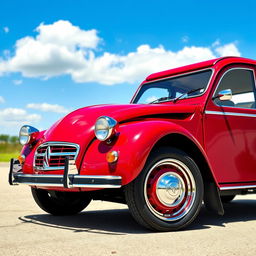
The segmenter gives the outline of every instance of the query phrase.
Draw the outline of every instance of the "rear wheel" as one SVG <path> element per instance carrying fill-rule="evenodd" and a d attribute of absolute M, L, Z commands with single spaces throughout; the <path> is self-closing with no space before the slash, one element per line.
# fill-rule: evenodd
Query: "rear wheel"
<path fill-rule="evenodd" d="M 71 215 L 76 214 L 80 212 L 86 207 L 88 206 L 91 200 L 84 192 L 69 192 L 53 191 L 49 191 L 41 189 L 31 188 L 32 194 L 35 201 L 41 209 L 53 215 Z"/>
<path fill-rule="evenodd" d="M 126 186 L 125 191 L 127 203 L 133 216 L 138 223 L 150 229 L 158 231 L 165 231 L 178 230 L 190 224 L 198 214 L 202 204 L 203 196 L 203 181 L 199 169 L 193 160 L 184 152 L 174 148 L 161 148 L 152 154 L 140 175 L 132 182 Z"/>

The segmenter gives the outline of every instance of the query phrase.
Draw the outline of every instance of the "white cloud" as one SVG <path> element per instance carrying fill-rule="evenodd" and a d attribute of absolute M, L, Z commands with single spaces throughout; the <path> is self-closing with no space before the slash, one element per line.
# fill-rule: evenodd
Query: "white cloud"
<path fill-rule="evenodd" d="M 1 96 L 0 97 L 0 104 L 5 103 L 5 99 Z"/>
<path fill-rule="evenodd" d="M 28 103 L 26 107 L 28 108 L 42 111 L 47 112 L 63 113 L 65 114 L 69 112 L 69 110 L 64 107 L 60 105 L 55 104 L 41 103 L 30 103 L 29 105 Z"/>
<path fill-rule="evenodd" d="M 227 55 L 240 56 L 240 52 L 235 43 L 231 43 L 224 45 L 215 42 L 212 46 L 207 47 L 197 46 L 187 46 L 178 51 L 169 50 L 160 45 L 154 48 L 147 44 L 138 46 L 135 51 L 122 55 L 106 52 L 99 54 L 98 49 L 98 45 L 101 40 L 97 35 L 97 30 L 83 30 L 67 21 L 61 20 L 49 25 L 41 24 L 36 28 L 37 36 L 33 37 L 28 36 L 21 39 L 16 42 L 15 53 L 9 56 L 4 56 L 4 60 L 0 61 L 0 74 L 11 72 L 21 72 L 24 77 L 37 77 L 48 78 L 65 74 L 69 74 L 75 82 L 83 83 L 88 82 L 96 82 L 107 85 L 117 84 L 126 82 L 131 83 L 140 81 L 151 73 L 180 66 Z"/>
<path fill-rule="evenodd" d="M 28 114 L 26 110 L 18 108 L 8 108 L 4 109 L 1 109 L 0 112 L 0 126 L 4 126 L 6 127 L 16 125 L 20 125 L 28 124 L 40 121 L 41 120 L 41 116 L 37 114 Z"/>
<path fill-rule="evenodd" d="M 100 40 L 97 36 L 97 30 L 91 30 L 85 31 L 76 26 L 73 26 L 70 22 L 61 20 L 49 25 L 40 24 L 35 30 L 39 33 L 35 38 L 27 36 L 17 41 L 15 46 L 16 50 L 14 56 L 4 61 L 0 62 L 0 72 L 21 72 L 26 77 L 35 77 L 40 76 L 49 77 L 64 74 L 72 73 L 73 70 L 83 68 L 86 63 L 85 58 L 89 50 L 96 48 Z"/>
<path fill-rule="evenodd" d="M 3 31 L 6 33 L 9 33 L 9 28 L 7 27 L 3 27 Z"/>
<path fill-rule="evenodd" d="M 87 68 L 76 70 L 71 74 L 74 80 L 78 82 L 91 82 L 96 81 L 103 84 L 110 85 L 120 83 L 128 82 L 132 83 L 141 80 L 151 73 L 184 65 L 204 60 L 211 59 L 216 57 L 210 48 L 202 47 L 197 47 L 193 46 L 189 47 L 185 47 L 181 50 L 177 52 L 167 50 L 162 46 L 152 48 L 148 45 L 140 45 L 135 52 L 131 52 L 124 56 L 117 55 L 115 54 L 105 53 L 100 57 L 91 56 L 91 58 L 88 62 Z"/>
<path fill-rule="evenodd" d="M 234 43 L 229 43 L 231 44 L 227 44 L 219 47 L 214 50 L 221 56 L 239 56 L 241 55 L 238 49 Z"/>
<path fill-rule="evenodd" d="M 13 80 L 13 83 L 16 85 L 20 85 L 24 82 L 21 80 Z"/>
<path fill-rule="evenodd" d="M 35 29 L 40 34 L 36 37 L 36 41 L 45 44 L 53 44 L 58 45 L 65 46 L 70 49 L 73 49 L 77 47 L 82 48 L 96 48 L 100 40 L 95 29 L 89 30 L 88 31 L 82 30 L 77 26 L 72 25 L 69 21 L 60 20 L 50 25 L 41 24 Z"/>
<path fill-rule="evenodd" d="M 151 96 L 149 97 L 145 100 L 146 103 L 150 103 L 157 100 L 159 98 L 155 96 Z"/>

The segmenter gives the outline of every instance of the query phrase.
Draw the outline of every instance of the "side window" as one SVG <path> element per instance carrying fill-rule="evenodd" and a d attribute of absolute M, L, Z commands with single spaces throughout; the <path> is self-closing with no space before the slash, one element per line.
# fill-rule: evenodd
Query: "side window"
<path fill-rule="evenodd" d="M 226 72 L 222 78 L 214 95 L 215 98 L 218 94 L 218 93 L 224 90 L 231 89 L 232 93 L 232 97 L 231 100 L 221 100 L 217 98 L 214 100 L 215 104 L 222 106 L 228 106 L 240 108 L 256 108 L 255 103 L 255 91 L 254 74 L 252 70 L 246 69 L 232 69 Z"/>

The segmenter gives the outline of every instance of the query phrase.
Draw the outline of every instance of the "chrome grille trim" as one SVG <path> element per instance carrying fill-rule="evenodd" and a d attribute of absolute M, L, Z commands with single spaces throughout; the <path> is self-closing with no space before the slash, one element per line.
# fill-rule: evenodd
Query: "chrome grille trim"
<path fill-rule="evenodd" d="M 47 171 L 54 170 L 64 170 L 65 166 L 65 163 L 60 163 L 61 159 L 62 156 L 64 160 L 66 156 L 71 157 L 71 160 L 76 160 L 78 154 L 80 149 L 80 147 L 78 144 L 65 142 L 47 142 L 42 144 L 37 148 L 35 153 L 34 158 L 33 166 L 35 170 Z M 57 148 L 59 147 L 63 149 L 62 147 L 67 147 L 74 148 L 69 150 L 67 149 L 64 150 L 68 152 L 54 152 L 59 150 L 61 150 Z M 60 162 L 58 163 L 52 163 L 49 161 L 55 161 L 53 160 Z M 56 158 L 56 159 L 52 158 L 52 156 Z M 53 165 L 56 164 L 56 166 L 50 166 Z M 55 157 L 60 157 L 59 159 Z M 42 154 L 42 150 L 44 151 Z M 39 164 L 40 161 L 40 166 Z"/>

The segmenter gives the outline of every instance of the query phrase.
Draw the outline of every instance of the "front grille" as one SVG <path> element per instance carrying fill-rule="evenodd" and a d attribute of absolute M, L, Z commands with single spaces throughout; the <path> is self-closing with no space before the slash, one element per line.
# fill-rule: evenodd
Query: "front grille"
<path fill-rule="evenodd" d="M 48 142 L 39 146 L 36 151 L 34 159 L 34 169 L 41 170 L 60 170 L 64 169 L 65 165 L 65 158 L 67 157 L 71 160 L 76 160 L 79 150 L 79 145 L 70 143 L 60 142 Z"/>

